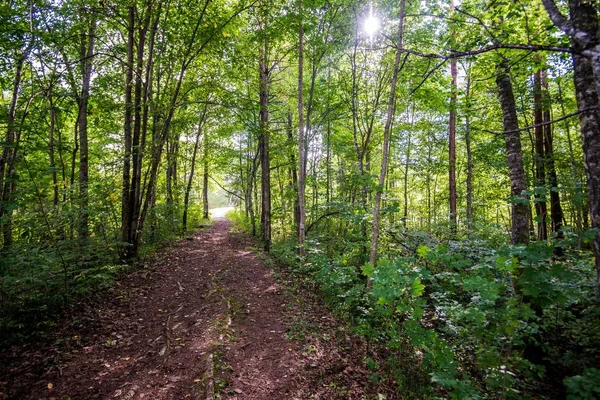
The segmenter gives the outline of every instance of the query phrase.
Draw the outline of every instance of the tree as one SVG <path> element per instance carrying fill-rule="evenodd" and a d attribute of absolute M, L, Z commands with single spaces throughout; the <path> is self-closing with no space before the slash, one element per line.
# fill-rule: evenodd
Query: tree
<path fill-rule="evenodd" d="M 396 100 L 396 89 L 398 78 L 402 53 L 403 44 L 404 24 L 406 0 L 401 0 L 397 37 L 395 45 L 396 52 L 392 75 L 386 120 L 384 130 L 384 138 L 382 148 L 382 156 L 381 169 L 378 183 L 378 187 L 375 196 L 375 202 L 373 214 L 373 231 L 369 261 L 371 265 L 376 266 L 377 250 L 377 246 L 379 237 L 381 202 L 384 185 L 388 167 L 390 137 L 395 110 Z M 370 280 L 367 280 L 367 286 L 370 287 Z"/>
<path fill-rule="evenodd" d="M 578 102 L 580 124 L 587 179 L 590 215 L 592 223 L 592 228 L 596 229 L 594 245 L 595 262 L 598 296 L 600 296 L 600 111 L 599 107 L 600 81 L 600 40 L 597 36 L 599 25 L 598 14 L 594 2 L 579 0 L 569 0 L 570 20 L 562 15 L 553 0 L 543 0 L 544 7 L 553 23 L 561 30 L 569 36 L 573 50 L 574 79 Z"/>
<path fill-rule="evenodd" d="M 298 58 L 298 116 L 299 134 L 298 138 L 299 160 L 298 187 L 298 207 L 299 211 L 298 232 L 298 238 L 299 254 L 302 262 L 306 254 L 306 250 L 304 246 L 305 234 L 305 221 L 306 217 L 305 196 L 306 160 L 306 145 L 304 117 L 303 83 L 303 76 L 304 36 L 302 16 L 302 0 L 298 0 L 299 9 Z"/>
<path fill-rule="evenodd" d="M 513 89 L 509 74 L 510 72 L 507 61 L 503 60 L 498 64 L 496 80 L 502 110 L 504 126 L 504 134 L 506 146 L 506 155 L 508 164 L 511 186 L 511 207 L 512 211 L 511 238 L 513 244 L 529 244 L 529 233 L 528 229 L 529 221 L 529 212 L 528 199 L 524 192 L 526 191 L 525 176 L 523 167 L 521 141 Z"/>
<path fill-rule="evenodd" d="M 457 202 L 456 179 L 456 113 L 457 107 L 456 103 L 457 99 L 457 60 L 453 58 L 450 62 L 451 80 L 450 112 L 449 115 L 449 191 L 450 213 L 450 223 L 452 232 L 456 232 L 457 226 Z M 454 13 L 454 1 L 451 0 L 450 8 L 450 12 Z M 455 33 L 453 29 L 450 35 L 453 42 L 455 35 Z"/>

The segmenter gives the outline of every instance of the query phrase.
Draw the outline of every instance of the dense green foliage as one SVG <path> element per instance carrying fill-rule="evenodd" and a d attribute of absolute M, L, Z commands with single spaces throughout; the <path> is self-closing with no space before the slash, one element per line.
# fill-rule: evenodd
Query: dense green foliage
<path fill-rule="evenodd" d="M 395 382 L 402 397 L 505 398 L 550 397 L 596 398 L 599 392 L 600 322 L 593 242 L 600 246 L 594 193 L 587 143 L 600 135 L 598 129 L 585 131 L 579 118 L 587 112 L 578 104 L 573 42 L 552 23 L 542 1 L 495 0 L 427 1 L 393 2 L 324 1 L 122 0 L 13 0 L 0 4 L 1 157 L 0 162 L 0 333 L 7 342 L 44 332 L 72 300 L 101 292 L 123 268 L 153 249 L 201 223 L 211 206 L 237 205 L 236 222 L 272 246 L 273 252 L 315 283 L 330 302 L 373 347 L 373 358 L 365 360 L 377 378 Z M 498 76 L 508 74 L 519 130 L 506 130 L 506 112 L 498 102 Z M 511 196 L 516 158 L 507 152 L 507 136 L 519 138 L 525 191 Z M 528 211 L 530 245 L 514 242 L 515 203 Z M 450 110 L 456 114 L 456 199 L 452 197 L 449 121 Z M 379 29 L 369 36 L 363 24 L 370 14 L 379 20 Z M 306 213 L 306 242 L 298 248 L 300 216 Z M 569 4 L 598 8 L 598 3 L 571 0 L 558 9 L 567 16 Z M 384 158 L 385 133 L 389 133 L 389 161 Z M 305 188 L 304 207 L 299 207 L 299 186 Z M 451 60 L 455 60 L 458 71 L 453 87 Z M 457 202 L 456 223 L 452 222 L 452 199 Z M 306 154 L 306 171 L 299 170 L 301 154 Z M 377 263 L 368 263 L 370 250 L 377 255 Z M 391 89 L 397 59 L 397 87 Z M 303 74 L 298 87 L 300 60 Z"/>

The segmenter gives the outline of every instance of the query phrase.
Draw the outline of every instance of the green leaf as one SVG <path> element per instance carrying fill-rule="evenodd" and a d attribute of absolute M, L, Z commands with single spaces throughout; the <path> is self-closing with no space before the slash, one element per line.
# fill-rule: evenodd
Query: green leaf
<path fill-rule="evenodd" d="M 420 279 L 416 278 L 413 282 L 411 286 L 411 296 L 418 297 L 422 295 L 425 288 L 425 285 L 422 284 Z"/>
<path fill-rule="evenodd" d="M 431 250 L 430 248 L 425 245 L 419 245 L 417 249 L 417 254 L 424 259 Z"/>
<path fill-rule="evenodd" d="M 374 271 L 374 267 L 372 264 L 368 263 L 367 263 L 361 267 L 363 275 L 369 278 L 371 278 L 373 275 Z"/>

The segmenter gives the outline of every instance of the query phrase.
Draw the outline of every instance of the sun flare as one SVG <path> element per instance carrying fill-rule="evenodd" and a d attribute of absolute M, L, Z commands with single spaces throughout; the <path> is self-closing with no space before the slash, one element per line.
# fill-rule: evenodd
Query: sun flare
<path fill-rule="evenodd" d="M 379 29 L 380 23 L 378 19 L 378 18 L 371 14 L 364 22 L 364 29 L 367 34 L 371 38 L 376 34 Z"/>

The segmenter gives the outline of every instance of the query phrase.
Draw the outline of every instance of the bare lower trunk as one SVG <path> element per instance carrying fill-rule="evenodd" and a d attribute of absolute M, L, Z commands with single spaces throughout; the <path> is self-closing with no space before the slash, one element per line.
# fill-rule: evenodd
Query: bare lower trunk
<path fill-rule="evenodd" d="M 553 0 L 543 0 L 544 5 L 553 23 L 570 36 L 574 50 L 573 56 L 574 78 L 579 114 L 588 188 L 588 201 L 592 228 L 597 229 L 594 244 L 595 266 L 597 274 L 597 293 L 600 300 L 600 111 L 598 111 L 600 90 L 600 42 L 597 35 L 599 28 L 598 14 L 595 2 L 584 0 L 569 0 L 570 21 L 561 15 Z M 589 54 L 582 55 L 585 51 Z"/>
<path fill-rule="evenodd" d="M 16 62 L 15 72 L 12 95 L 8 116 L 7 125 L 6 137 L 0 158 L 0 219 L 3 218 L 7 220 L 2 224 L 3 240 L 4 247 L 10 247 L 13 241 L 12 232 L 12 210 L 9 205 L 11 194 L 11 187 L 14 176 L 10 166 L 15 155 L 16 150 L 15 141 L 15 133 L 16 129 L 15 124 L 16 113 L 18 104 L 24 65 L 26 58 L 26 53 L 19 56 Z"/>
<path fill-rule="evenodd" d="M 542 73 L 540 69 L 534 73 L 534 127 L 535 138 L 534 143 L 534 164 L 535 180 L 534 184 L 537 189 L 534 202 L 535 206 L 537 225 L 537 240 L 547 240 L 547 208 L 545 192 L 546 175 L 545 172 L 545 164 L 546 158 L 544 150 L 544 135 L 543 116 L 543 106 L 541 77 Z"/>
<path fill-rule="evenodd" d="M 203 219 L 209 219 L 209 200 L 208 195 L 209 191 L 208 184 L 209 173 L 208 150 L 208 137 L 205 135 L 203 147 L 203 193 L 202 197 L 203 203 Z"/>
<path fill-rule="evenodd" d="M 270 132 L 269 129 L 269 114 L 268 105 L 270 73 L 267 62 L 268 46 L 268 42 L 265 35 L 265 40 L 261 52 L 259 62 L 259 81 L 260 85 L 259 92 L 260 114 L 260 150 L 261 172 L 261 218 L 262 236 L 264 244 L 264 250 L 268 252 L 271 246 L 271 203 L 270 166 L 269 143 Z"/>
<path fill-rule="evenodd" d="M 473 163 L 471 145 L 470 118 L 470 109 L 467 108 L 465 118 L 465 141 L 467 160 L 466 192 L 466 212 L 467 226 L 468 230 L 473 230 Z M 469 98 L 470 94 L 471 84 L 470 72 L 467 75 L 466 91 L 467 103 L 471 100 Z"/>
<path fill-rule="evenodd" d="M 450 102 L 449 125 L 449 198 L 450 220 L 450 228 L 453 233 L 456 233 L 457 227 L 457 202 L 456 179 L 456 114 L 457 92 L 457 62 L 454 58 L 450 61 L 451 79 L 451 93 Z M 450 7 L 452 13 L 454 10 L 454 1 L 452 0 Z M 451 40 L 454 41 L 455 32 L 452 29 L 451 36 Z"/>
<path fill-rule="evenodd" d="M 58 207 L 59 194 L 58 181 L 56 168 L 55 155 L 55 146 L 56 116 L 56 109 L 53 103 L 52 97 L 53 96 L 49 95 L 50 111 L 50 123 L 49 136 L 48 149 L 51 172 L 52 176 L 53 192 L 53 198 L 52 203 L 54 208 Z"/>
<path fill-rule="evenodd" d="M 292 150 L 289 157 L 290 159 L 290 165 L 289 169 L 290 179 L 290 185 L 293 193 L 294 203 L 293 211 L 294 225 L 296 233 L 298 234 L 298 230 L 300 219 L 299 201 L 298 190 L 298 174 L 295 154 L 294 150 Z M 294 143 L 293 135 L 292 118 L 292 112 L 288 110 L 288 125 L 287 130 L 288 140 L 290 144 Z"/>
<path fill-rule="evenodd" d="M 79 214 L 78 235 L 80 239 L 86 239 L 89 235 L 88 208 L 89 202 L 88 185 L 89 187 L 88 134 L 88 108 L 90 92 L 90 87 L 92 71 L 92 58 L 94 54 L 96 23 L 95 16 L 94 15 L 84 16 L 89 24 L 87 32 L 82 33 L 80 50 L 82 77 L 82 88 L 78 103 L 79 108 L 78 113 L 79 137 L 80 146 L 79 157 L 79 205 L 80 209 Z"/>
<path fill-rule="evenodd" d="M 529 238 L 528 225 L 529 223 L 529 207 L 528 199 L 524 192 L 526 190 L 524 169 L 523 167 L 521 142 L 515 103 L 512 85 L 509 74 L 508 63 L 505 61 L 498 65 L 496 81 L 503 115 L 507 161 L 509 170 L 509 174 L 511 185 L 511 240 L 513 244 L 529 244 Z"/>
<path fill-rule="evenodd" d="M 415 113 L 415 105 L 414 101 L 412 105 L 411 120 L 411 126 L 408 132 L 408 136 L 407 140 L 404 170 L 403 183 L 403 194 L 404 202 L 402 223 L 405 229 L 407 227 L 408 211 L 408 175 L 410 163 L 412 139 L 412 133 L 414 125 Z"/>
<path fill-rule="evenodd" d="M 125 105 L 124 128 L 124 147 L 123 170 L 122 205 L 121 209 L 122 229 L 122 241 L 127 244 L 123 251 L 122 258 L 124 261 L 128 261 L 133 257 L 134 253 L 132 246 L 131 229 L 131 221 L 133 210 L 130 204 L 130 188 L 132 140 L 133 114 L 133 86 L 134 56 L 135 6 L 130 6 L 128 12 L 128 31 L 127 54 L 127 59 L 125 83 Z"/>
<path fill-rule="evenodd" d="M 184 200 L 183 210 L 182 225 L 182 231 L 185 233 L 187 230 L 187 220 L 188 216 L 189 200 L 193 182 L 195 171 L 195 167 L 199 145 L 205 118 L 207 107 L 206 105 L 201 115 L 200 121 L 198 125 L 198 129 L 196 134 L 192 156 L 190 171 L 185 191 Z"/>
<path fill-rule="evenodd" d="M 551 226 L 552 231 L 559 238 L 563 238 L 562 227 L 564 217 L 558 187 L 558 181 L 554 158 L 552 121 L 551 112 L 551 101 L 546 74 L 544 70 L 542 77 L 542 83 L 544 99 L 543 103 L 544 107 L 543 116 L 544 124 L 544 149 L 547 173 L 547 183 L 550 190 L 550 204 Z"/>
<path fill-rule="evenodd" d="M 304 245 L 305 237 L 305 220 L 306 216 L 305 197 L 306 158 L 306 136 L 304 121 L 303 81 L 303 63 L 304 39 L 303 22 L 300 20 L 299 29 L 298 62 L 298 101 L 299 135 L 298 140 L 299 162 L 298 187 L 298 209 L 299 213 L 298 230 L 298 245 L 301 262 L 303 262 L 306 254 L 306 250 Z M 302 6 L 302 0 L 299 0 L 299 5 L 300 11 Z"/>

